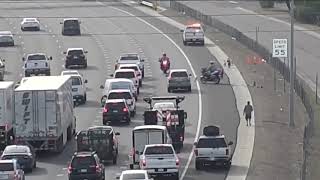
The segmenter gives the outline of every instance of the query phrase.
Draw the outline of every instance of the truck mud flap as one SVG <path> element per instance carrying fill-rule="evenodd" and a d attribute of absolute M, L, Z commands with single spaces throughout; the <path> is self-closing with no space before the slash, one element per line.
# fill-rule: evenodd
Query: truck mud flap
<path fill-rule="evenodd" d="M 144 125 L 157 125 L 158 121 L 157 111 L 145 111 L 143 117 L 144 115 Z"/>

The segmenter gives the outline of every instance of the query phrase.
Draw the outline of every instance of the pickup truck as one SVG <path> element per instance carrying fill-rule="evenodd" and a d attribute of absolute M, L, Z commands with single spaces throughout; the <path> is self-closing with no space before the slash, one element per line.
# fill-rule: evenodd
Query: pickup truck
<path fill-rule="evenodd" d="M 172 145 L 170 144 L 152 144 L 150 145 L 146 145 L 140 157 L 140 161 L 139 163 L 140 169 L 145 170 L 147 170 L 149 175 L 154 176 L 169 176 L 173 177 L 174 180 L 179 180 L 179 160 Z"/>

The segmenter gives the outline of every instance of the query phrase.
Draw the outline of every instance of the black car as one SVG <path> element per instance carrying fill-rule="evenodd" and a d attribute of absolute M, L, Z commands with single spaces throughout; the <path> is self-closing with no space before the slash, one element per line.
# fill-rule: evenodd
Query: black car
<path fill-rule="evenodd" d="M 87 179 L 90 180 L 105 180 L 105 169 L 104 165 L 100 162 L 100 160 L 98 156 L 95 152 L 76 152 L 73 156 L 70 164 L 68 168 L 68 176 L 69 180 Z"/>
<path fill-rule="evenodd" d="M 63 24 L 62 31 L 62 35 L 81 35 L 80 24 L 82 23 L 78 20 L 80 19 L 74 18 L 67 18 L 69 19 L 65 19 L 59 24 Z"/>
<path fill-rule="evenodd" d="M 68 69 L 71 66 L 82 66 L 84 68 L 88 67 L 87 66 L 87 59 L 85 54 L 89 52 L 86 51 L 82 48 L 68 48 L 66 52 L 63 53 L 66 54 L 65 67 L 66 68 Z"/>
<path fill-rule="evenodd" d="M 33 168 L 36 168 L 36 155 L 34 149 L 26 145 L 8 145 L 4 150 L 1 156 L 1 160 L 4 160 L 17 159 L 17 162 L 23 170 L 27 171 L 32 172 Z"/>
<path fill-rule="evenodd" d="M 112 99 L 106 101 L 103 111 L 103 124 L 105 125 L 109 123 L 118 123 L 123 122 L 130 123 L 131 119 L 131 114 L 129 110 L 129 108 L 126 102 L 126 100 L 122 99 Z"/>

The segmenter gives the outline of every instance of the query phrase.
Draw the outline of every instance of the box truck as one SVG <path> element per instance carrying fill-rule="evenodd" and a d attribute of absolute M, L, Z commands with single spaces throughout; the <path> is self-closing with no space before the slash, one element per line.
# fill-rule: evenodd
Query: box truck
<path fill-rule="evenodd" d="M 62 152 L 67 141 L 70 140 L 75 132 L 76 125 L 73 108 L 72 85 L 70 76 L 35 76 L 30 78 L 15 89 L 15 112 L 14 131 L 17 144 L 27 144 L 33 146 L 35 150 L 43 150 L 57 152 Z"/>
<path fill-rule="evenodd" d="M 0 150 L 4 150 L 5 147 L 9 144 L 13 143 L 13 125 L 12 127 L 14 116 L 14 82 L 10 81 L 2 81 L 4 82 L 0 82 Z"/>

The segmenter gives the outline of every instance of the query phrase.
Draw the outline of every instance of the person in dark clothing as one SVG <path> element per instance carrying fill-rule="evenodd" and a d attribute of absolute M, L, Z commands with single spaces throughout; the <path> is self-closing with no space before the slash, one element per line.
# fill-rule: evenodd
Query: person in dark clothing
<path fill-rule="evenodd" d="M 251 116 L 253 109 L 252 105 L 250 105 L 250 101 L 248 101 L 247 104 L 244 109 L 243 114 L 245 117 L 247 124 L 248 127 L 250 125 L 251 127 Z"/>

